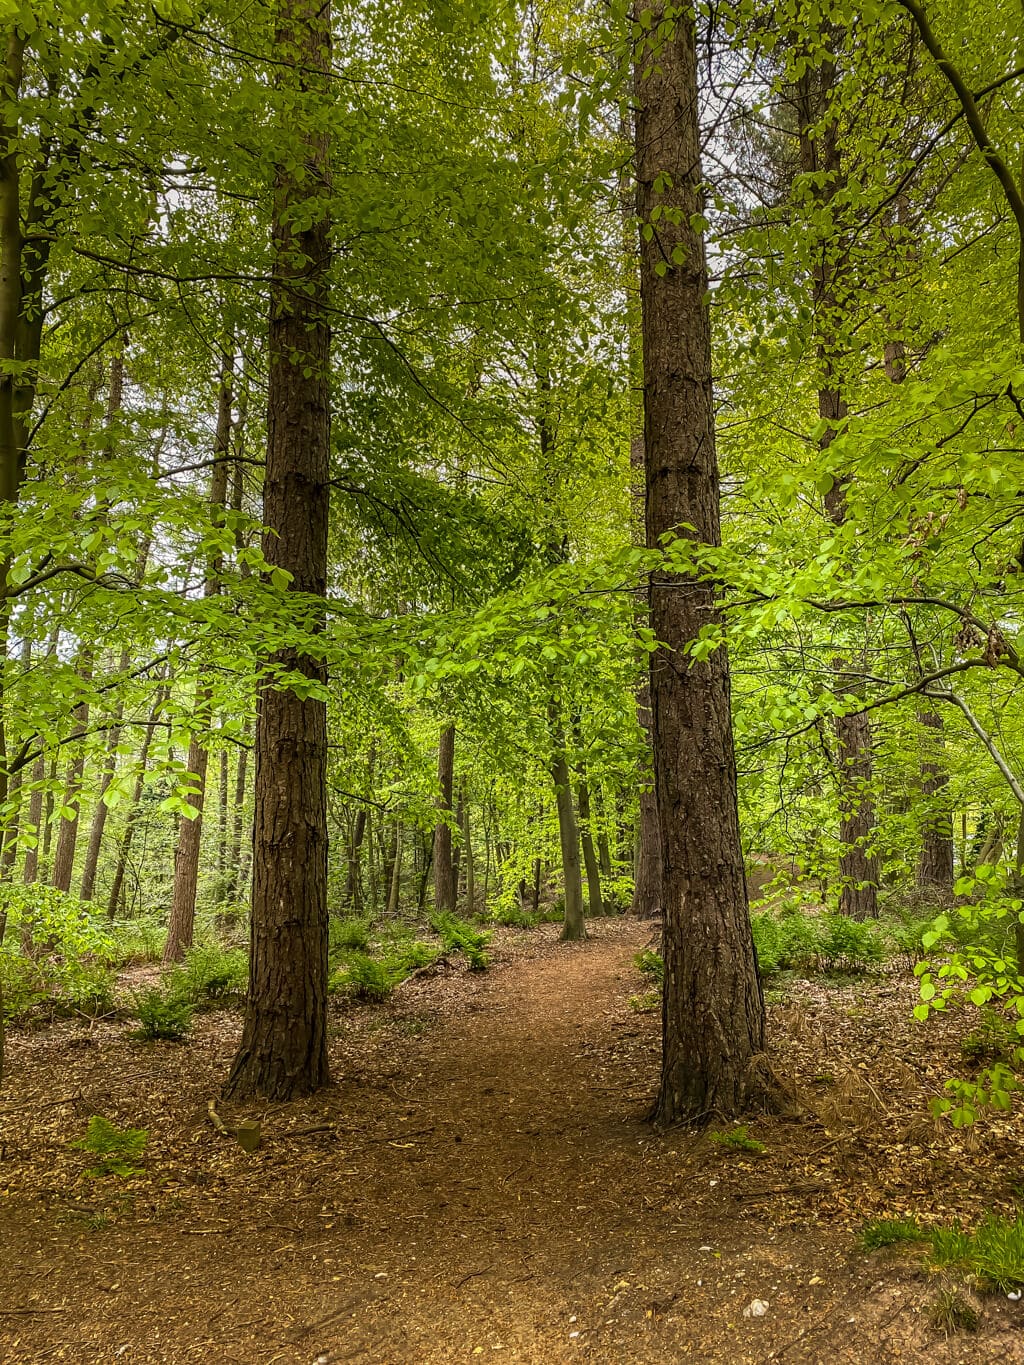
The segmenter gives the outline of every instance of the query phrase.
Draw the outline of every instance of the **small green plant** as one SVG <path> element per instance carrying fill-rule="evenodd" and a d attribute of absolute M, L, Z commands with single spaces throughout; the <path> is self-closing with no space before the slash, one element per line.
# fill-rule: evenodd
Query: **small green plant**
<path fill-rule="evenodd" d="M 144 964 L 161 961 L 167 934 L 166 926 L 150 918 L 116 921 L 112 927 L 119 962 L 126 965 L 135 963 Z"/>
<path fill-rule="evenodd" d="M 226 949 L 215 943 L 194 946 L 186 955 L 184 962 L 173 968 L 168 977 L 168 987 L 171 994 L 196 1005 L 217 1003 L 227 997 L 244 994 L 248 981 L 248 955 L 241 949 Z"/>
<path fill-rule="evenodd" d="M 1019 1214 L 1014 1220 L 993 1215 L 988 1216 L 973 1234 L 967 1234 L 955 1223 L 952 1228 L 938 1231 L 932 1238 L 932 1260 L 937 1265 L 954 1265 L 973 1274 L 983 1289 L 1009 1292 L 1024 1287 L 1024 1215 Z"/>
<path fill-rule="evenodd" d="M 134 996 L 134 1011 L 140 1025 L 134 1036 L 147 1041 L 165 1040 L 178 1042 L 183 1040 L 191 1027 L 194 1006 L 187 999 L 170 991 L 165 992 L 154 986 Z"/>
<path fill-rule="evenodd" d="M 928 1240 L 928 1235 L 913 1218 L 886 1219 L 870 1219 L 862 1228 L 859 1239 L 861 1247 L 867 1252 L 900 1244 L 917 1243 Z"/>
<path fill-rule="evenodd" d="M 845 915 L 831 914 L 823 917 L 822 927 L 823 931 L 818 951 L 822 970 L 826 972 L 865 972 L 884 960 L 886 953 L 886 946 L 882 937 L 869 922 L 855 920 Z"/>
<path fill-rule="evenodd" d="M 90 1119 L 84 1136 L 72 1145 L 100 1158 L 86 1173 L 99 1177 L 111 1175 L 127 1178 L 141 1173 L 141 1168 L 136 1164 L 141 1158 L 148 1140 L 148 1130 L 131 1128 L 119 1129 L 103 1116 L 94 1115 Z"/>
<path fill-rule="evenodd" d="M 664 962 L 660 953 L 652 949 L 644 949 L 637 953 L 633 960 L 636 968 L 660 988 L 664 983 Z"/>
<path fill-rule="evenodd" d="M 343 954 L 353 952 L 367 953 L 370 941 L 370 924 L 368 919 L 357 917 L 338 919 L 332 917 L 329 923 L 329 955 L 332 960 Z"/>
<path fill-rule="evenodd" d="M 766 1148 L 764 1143 L 749 1136 L 748 1126 L 740 1125 L 728 1131 L 713 1130 L 709 1135 L 712 1141 L 718 1145 L 730 1151 L 739 1151 L 759 1155 L 764 1154 Z"/>
<path fill-rule="evenodd" d="M 477 931 L 471 925 L 448 912 L 434 914 L 430 919 L 431 926 L 438 935 L 446 951 L 453 952 L 461 952 L 466 956 L 470 969 L 474 971 L 483 971 L 489 966 L 485 948 L 490 938 L 490 933 Z"/>
<path fill-rule="evenodd" d="M 974 1063 L 1001 1062 L 1008 1065 L 1017 1060 L 1022 1038 L 1016 1027 L 1016 1023 L 998 1009 L 987 1005 L 979 1013 L 976 1027 L 961 1040 L 960 1051 L 966 1061 Z"/>
<path fill-rule="evenodd" d="M 539 917 L 522 909 L 517 903 L 509 903 L 496 906 L 489 916 L 490 922 L 508 927 L 523 928 L 534 928 L 539 921 Z"/>
<path fill-rule="evenodd" d="M 652 990 L 638 994 L 630 995 L 628 1003 L 630 1009 L 637 1013 L 651 1013 L 661 1008 L 662 1000 L 661 991 Z"/>
<path fill-rule="evenodd" d="M 976 1308 L 958 1291 L 952 1288 L 946 1287 L 938 1291 L 929 1308 L 929 1319 L 933 1327 L 947 1336 L 961 1330 L 973 1332 L 977 1330 L 980 1322 L 980 1316 Z"/>
<path fill-rule="evenodd" d="M 352 953 L 347 959 L 345 966 L 335 973 L 331 983 L 332 989 L 341 991 L 356 999 L 379 1002 L 388 998 L 405 973 L 393 963 L 385 962 L 362 953 Z"/>

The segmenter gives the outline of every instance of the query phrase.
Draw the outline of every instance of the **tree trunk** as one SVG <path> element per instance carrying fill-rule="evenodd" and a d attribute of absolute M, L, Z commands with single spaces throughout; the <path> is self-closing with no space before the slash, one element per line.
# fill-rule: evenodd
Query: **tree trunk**
<path fill-rule="evenodd" d="M 651 583 L 651 626 L 660 646 L 651 658 L 652 738 L 664 862 L 664 986 L 662 1075 L 654 1116 L 662 1124 L 705 1121 L 713 1113 L 728 1117 L 771 1104 L 775 1086 L 764 1055 L 765 1013 L 749 918 L 738 817 L 736 769 L 731 724 L 728 656 L 723 645 L 699 663 L 686 657 L 686 650 L 704 628 L 718 623 L 714 587 L 703 574 L 672 575 L 660 570 Z M 706 265 L 700 217 L 702 207 L 694 12 L 666 21 L 666 5 L 655 5 L 651 35 L 638 44 L 636 73 L 638 210 L 641 223 L 650 226 L 655 207 L 662 211 L 641 244 L 641 294 L 644 371 L 647 544 L 657 548 L 665 535 L 685 536 L 708 545 L 720 544 L 719 479 L 716 455 Z M 662 42 L 657 37 L 662 23 L 671 30 Z"/>
<path fill-rule="evenodd" d="M 228 901 L 239 899 L 243 889 L 243 866 L 242 837 L 248 765 L 248 748 L 243 744 L 238 751 L 236 764 L 233 803 L 231 812 L 229 844 L 226 859 L 227 879 L 225 895 Z"/>
<path fill-rule="evenodd" d="M 181 961 L 193 943 L 195 914 L 209 755 L 207 747 L 193 735 L 190 741 L 187 769 L 196 782 L 187 799 L 196 812 L 194 817 L 180 819 L 175 853 L 172 907 L 163 961 L 165 966 Z M 209 495 L 211 520 L 215 522 L 222 518 L 227 503 L 229 456 L 231 448 L 232 408 L 234 357 L 226 351 L 221 357 L 217 418 Z M 223 566 L 221 554 L 215 553 L 208 559 L 204 577 L 204 598 L 219 593 Z M 208 723 L 211 693 L 209 688 L 197 684 L 194 705 L 194 717 L 200 725 Z"/>
<path fill-rule="evenodd" d="M 658 917 L 663 911 L 662 884 L 662 858 L 661 835 L 658 807 L 653 771 L 640 774 L 639 808 L 634 865 L 634 891 L 630 912 L 636 917 L 645 919 Z M 641 689 L 638 698 L 638 715 L 643 732 L 651 743 L 650 685 L 648 680 Z"/>
<path fill-rule="evenodd" d="M 604 798 L 600 784 L 594 793 L 594 805 L 597 822 L 597 844 L 599 869 L 602 877 L 609 879 L 612 877 L 612 868 L 611 855 L 604 810 Z"/>
<path fill-rule="evenodd" d="M 80 801 L 85 769 L 85 746 L 80 745 L 67 768 L 63 804 L 65 809 L 70 809 L 73 814 L 60 820 L 52 877 L 52 887 L 66 893 L 70 892 L 72 881 L 79 823 Z M 89 717 L 89 702 L 83 699 L 73 710 L 75 733 L 84 737 Z M 90 679 L 92 672 L 92 650 L 85 648 L 79 671 L 84 681 Z"/>
<path fill-rule="evenodd" d="M 875 824 L 875 811 L 871 788 L 873 767 L 871 723 L 865 714 L 852 714 L 836 717 L 838 803 L 840 820 L 839 838 L 840 912 L 858 919 L 877 917 L 878 866 L 871 849 Z M 832 218 L 828 218 L 830 235 L 815 244 L 812 278 L 812 302 L 819 336 L 818 357 L 821 368 L 817 409 L 825 427 L 818 445 L 825 452 L 831 445 L 848 410 L 842 389 L 842 368 L 836 333 L 848 306 L 844 248 Z M 836 81 L 835 63 L 826 59 L 816 66 L 809 64 L 797 83 L 796 98 L 801 170 L 810 178 L 818 202 L 825 212 L 844 183 L 838 125 L 829 108 Z M 825 495 L 826 514 L 837 527 L 846 523 L 849 475 L 840 472 Z M 838 695 L 856 706 L 863 694 L 863 685 L 842 658 L 833 660 Z"/>
<path fill-rule="evenodd" d="M 138 766 L 131 804 L 119 848 L 107 906 L 108 917 L 113 920 L 117 915 L 130 853 L 136 829 L 141 817 L 141 803 L 145 779 L 146 766 L 156 723 L 168 694 L 168 689 L 161 684 L 157 690 L 148 723 L 145 728 L 138 758 Z"/>
<path fill-rule="evenodd" d="M 475 881 L 475 870 L 472 843 L 472 833 L 470 811 L 470 804 L 463 791 L 463 814 L 462 825 L 463 847 L 464 851 L 463 858 L 465 868 L 466 906 L 467 916 L 472 917 L 475 913 L 476 894 Z"/>
<path fill-rule="evenodd" d="M 949 774 L 944 760 L 943 723 L 941 715 L 932 711 L 923 711 L 917 716 L 925 738 L 925 755 L 921 764 L 922 778 L 921 789 L 926 808 L 921 851 L 917 871 L 917 885 L 921 890 L 939 894 L 945 899 L 952 897 L 954 880 L 954 847 L 952 814 L 945 801 L 945 793 L 949 783 Z"/>
<path fill-rule="evenodd" d="M 573 804 L 570 772 L 564 748 L 558 746 L 552 764 L 552 774 L 555 790 L 564 886 L 564 917 L 561 938 L 566 941 L 578 941 L 586 938 L 580 859 L 580 838 Z"/>
<path fill-rule="evenodd" d="M 587 883 L 588 912 L 591 918 L 601 916 L 604 910 L 601 889 L 600 870 L 596 853 L 591 824 L 591 809 L 589 789 L 585 779 L 581 779 L 578 784 L 578 808 L 581 843 Z"/>
<path fill-rule="evenodd" d="M 242 1041 L 225 1088 L 235 1100 L 258 1095 L 281 1101 L 315 1091 L 327 1082 L 327 756 L 326 703 L 321 696 L 302 697 L 267 681 L 259 694 L 255 751 L 255 805 L 250 976 Z M 306 132 L 302 152 L 279 162 L 275 182 L 272 231 L 275 259 L 271 291 L 267 452 L 264 495 L 265 557 L 292 576 L 288 592 L 323 598 L 327 582 L 330 436 L 328 289 L 330 230 L 323 204 L 330 186 L 328 135 Z M 288 118 L 315 121 L 331 61 L 331 20 L 328 0 L 278 0 L 275 42 L 277 80 L 294 108 Z M 278 652 L 272 663 L 324 686 L 323 663 L 292 647 Z M 319 608 L 306 610 L 312 627 L 323 627 Z"/>
<path fill-rule="evenodd" d="M 403 850 L 403 833 L 401 823 L 396 821 L 394 839 L 394 856 L 392 861 L 390 886 L 388 898 L 387 911 L 388 916 L 393 919 L 397 916 L 400 902 L 401 873 Z"/>
<path fill-rule="evenodd" d="M 23 869 L 23 881 L 25 885 L 32 885 L 37 881 L 39 874 L 39 854 L 42 835 L 41 825 L 43 809 L 43 786 L 46 776 L 46 757 L 42 752 L 34 762 L 31 774 L 31 790 L 29 799 L 28 826 L 32 830 L 34 843 L 27 849 Z"/>
<path fill-rule="evenodd" d="M 434 867 L 435 905 L 438 912 L 454 912 L 456 905 L 456 894 L 451 826 L 444 820 L 439 820 L 435 828 L 433 861 Z M 455 727 L 449 724 L 441 732 L 438 751 L 438 779 L 440 790 L 438 809 L 449 814 L 452 810 L 455 741 Z"/>

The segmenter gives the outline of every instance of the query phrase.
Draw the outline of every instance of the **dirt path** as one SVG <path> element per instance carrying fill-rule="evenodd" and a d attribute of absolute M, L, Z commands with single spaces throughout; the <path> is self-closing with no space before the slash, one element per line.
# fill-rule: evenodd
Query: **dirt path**
<path fill-rule="evenodd" d="M 253 1157 L 214 1133 L 204 1115 L 238 1038 L 235 1017 L 207 1015 L 189 1047 L 133 1044 L 120 1024 L 85 1030 L 69 1025 L 11 1039 L 13 1073 L 0 1112 L 0 1361 L 9 1362 L 377 1362 L 417 1365 L 485 1359 L 543 1362 L 790 1361 L 1022 1360 L 1020 1310 L 1001 1301 L 988 1311 L 985 1338 L 943 1343 L 918 1310 L 928 1291 L 916 1270 L 858 1254 L 850 1231 L 863 1217 L 856 1190 L 871 1188 L 881 1208 L 892 1198 L 881 1163 L 856 1165 L 863 1123 L 846 1144 L 830 1142 L 819 1123 L 764 1126 L 768 1157 L 736 1155 L 687 1134 L 659 1138 L 645 1123 L 657 1061 L 656 1021 L 628 1006 L 641 983 L 630 961 L 650 932 L 636 923 L 602 922 L 585 946 L 558 946 L 550 929 L 503 939 L 493 971 L 412 982 L 386 1008 L 345 1012 L 332 1047 L 336 1086 L 309 1102 L 263 1110 L 265 1146 Z M 68 1146 L 93 1112 L 150 1130 L 145 1176 L 126 1182 L 86 1176 L 87 1157 Z M 770 1303 L 764 1318 L 743 1317 L 754 1298 Z"/>

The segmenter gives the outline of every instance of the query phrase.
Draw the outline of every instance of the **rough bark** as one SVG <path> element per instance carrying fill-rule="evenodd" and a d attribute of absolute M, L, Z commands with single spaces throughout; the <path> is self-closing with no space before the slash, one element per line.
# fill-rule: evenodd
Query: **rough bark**
<path fill-rule="evenodd" d="M 435 900 L 436 909 L 440 912 L 454 912 L 456 905 L 456 894 L 451 825 L 443 818 L 435 825 L 433 853 Z M 441 732 L 438 749 L 438 780 L 440 791 L 437 809 L 451 815 L 452 809 L 455 742 L 455 727 L 449 724 Z"/>
<path fill-rule="evenodd" d="M 765 1012 L 749 918 L 739 826 L 727 651 L 722 646 L 700 663 L 686 658 L 686 649 L 703 628 L 718 621 L 714 587 L 702 577 L 657 572 L 651 584 L 651 621 L 659 646 L 651 658 L 652 737 L 664 863 L 664 987 L 662 1073 L 654 1117 L 662 1124 L 705 1121 L 713 1113 L 730 1116 L 772 1104 L 776 1091 L 764 1055 Z M 653 230 L 641 234 L 641 294 L 644 377 L 647 543 L 657 547 L 665 534 L 686 535 L 704 544 L 720 544 L 719 479 L 716 455 L 705 251 L 699 225 L 702 202 L 694 19 L 691 9 L 668 22 L 661 4 L 654 6 L 651 36 L 639 44 L 636 68 L 636 155 L 639 218 Z M 670 30 L 662 42 L 655 37 L 664 21 Z"/>
<path fill-rule="evenodd" d="M 242 1041 L 225 1090 L 235 1100 L 256 1095 L 282 1101 L 317 1090 L 328 1081 L 326 1035 L 327 965 L 327 738 L 325 701 L 267 684 L 260 689 L 255 744 L 255 802 L 250 977 Z M 305 134 L 303 157 L 280 162 L 276 175 L 272 227 L 275 262 L 271 288 L 267 454 L 264 491 L 265 557 L 292 575 L 289 591 L 312 629 L 323 626 L 320 605 L 302 605 L 301 593 L 321 600 L 327 588 L 330 406 L 328 381 L 331 336 L 326 316 L 330 234 L 325 205 L 330 151 L 326 134 Z M 279 0 L 275 40 L 277 80 L 309 110 L 323 87 L 331 57 L 330 5 L 319 0 Z M 318 660 L 289 647 L 272 662 L 323 685 L 326 671 Z"/>

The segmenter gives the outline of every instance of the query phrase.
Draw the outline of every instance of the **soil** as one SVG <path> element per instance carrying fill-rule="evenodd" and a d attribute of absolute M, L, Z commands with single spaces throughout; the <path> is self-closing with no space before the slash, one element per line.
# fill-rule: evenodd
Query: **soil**
<path fill-rule="evenodd" d="M 1024 1174 L 1024 1135 L 1015 1119 L 959 1135 L 929 1118 L 926 1102 L 959 1063 L 952 1024 L 916 1024 L 913 980 L 908 971 L 848 983 L 794 982 L 770 1006 L 775 1065 L 799 1092 L 802 1115 L 750 1124 L 764 1154 L 732 1148 L 708 1133 L 654 1132 L 647 1122 L 658 1061 L 658 1018 L 630 1006 L 644 987 L 631 959 L 651 938 L 651 925 L 599 920 L 585 945 L 559 945 L 553 927 L 499 934 L 491 971 L 444 970 L 406 983 L 385 1006 L 338 1007 L 332 1034 L 333 1086 L 306 1102 L 218 1112 L 227 1126 L 258 1118 L 263 1142 L 252 1155 L 215 1129 L 208 1113 L 241 1032 L 236 1011 L 201 1015 L 187 1045 L 138 1043 L 124 1020 L 58 1024 L 8 1037 L 10 1072 L 0 1107 L 0 1359 L 4 1362 L 366 1362 L 629 1362 L 1024 1361 L 1024 1304 L 986 1295 L 978 1332 L 942 1334 L 930 1318 L 943 1277 L 926 1272 L 919 1252 L 861 1252 L 856 1233 L 867 1217 L 915 1214 L 924 1222 L 976 1221 L 984 1208 L 1013 1211 Z M 95 1158 L 73 1146 L 94 1113 L 150 1134 L 139 1172 L 126 1178 L 87 1173 Z M 768 1303 L 764 1316 L 749 1316 L 754 1299 Z"/>

